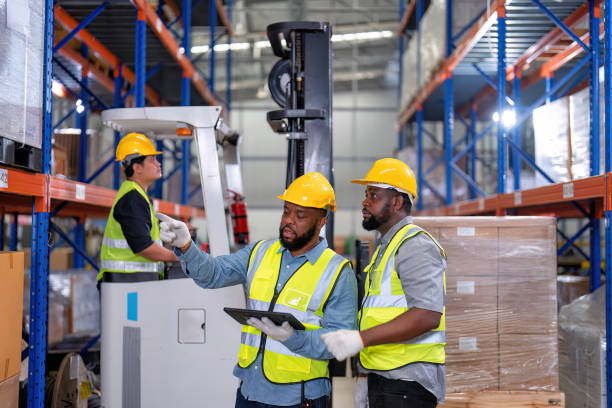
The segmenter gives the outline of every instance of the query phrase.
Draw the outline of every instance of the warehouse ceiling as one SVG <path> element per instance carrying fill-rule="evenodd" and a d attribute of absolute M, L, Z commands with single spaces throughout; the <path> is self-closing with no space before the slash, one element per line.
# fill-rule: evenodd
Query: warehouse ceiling
<path fill-rule="evenodd" d="M 266 26 L 271 23 L 291 20 L 329 21 L 333 26 L 334 42 L 334 90 L 396 88 L 398 83 L 397 30 L 399 15 L 397 0 L 232 0 L 233 29 L 230 80 L 233 101 L 268 97 L 267 77 L 271 68 L 278 59 L 267 45 Z M 109 5 L 85 28 L 133 71 L 136 9 L 128 0 L 111 0 Z M 169 105 L 179 105 L 181 69 L 150 28 L 147 27 L 146 61 L 148 71 L 161 63 L 161 67 L 147 80 L 147 85 L 157 91 Z M 208 0 L 194 0 L 192 8 L 192 58 L 204 79 L 210 76 L 210 52 L 204 52 L 210 43 L 210 28 L 208 24 Z M 225 29 L 218 21 L 216 32 L 217 39 L 214 91 L 222 101 L 226 99 L 227 58 Z M 77 21 L 82 21 L 103 2 L 96 0 L 59 0 L 55 2 Z M 55 55 L 60 64 L 71 71 L 73 79 L 57 63 L 53 71 L 72 89 L 78 93 L 78 86 L 73 78 L 80 78 L 80 67 L 64 57 Z M 108 105 L 112 105 L 112 93 L 90 80 L 90 87 Z M 204 104 L 204 100 L 192 87 L 191 98 L 192 104 Z M 172 25 L 178 42 L 182 33 L 181 22 Z M 66 35 L 66 31 L 56 27 L 56 41 Z M 182 1 L 174 0 L 179 10 Z M 75 40 L 69 46 L 80 47 Z"/>

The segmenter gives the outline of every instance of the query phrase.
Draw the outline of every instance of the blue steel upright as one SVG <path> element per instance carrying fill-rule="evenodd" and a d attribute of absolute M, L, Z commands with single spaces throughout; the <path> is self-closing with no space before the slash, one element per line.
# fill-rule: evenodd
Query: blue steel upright
<path fill-rule="evenodd" d="M 612 112 L 611 108 L 612 100 L 612 59 L 610 53 L 612 49 L 612 0 L 603 0 L 604 12 L 604 129 L 605 151 L 605 170 L 607 175 L 612 169 Z M 606 183 L 606 192 L 604 205 L 605 213 L 605 272 L 607 279 L 605 280 L 606 290 L 606 345 L 612 344 L 612 278 L 612 234 L 612 211 L 609 209 L 612 204 L 609 200 L 610 193 L 609 188 L 609 183 Z M 612 396 L 612 347 L 606 346 L 606 380 L 607 396 Z M 612 398 L 607 397 L 607 407 L 612 408 Z"/>
<path fill-rule="evenodd" d="M 476 105 L 472 102 L 470 102 L 470 123 L 469 136 L 467 141 L 468 145 L 477 135 L 476 130 Z M 470 174 L 472 181 L 476 182 L 476 144 L 473 144 L 470 150 L 469 160 L 470 166 Z M 476 199 L 476 192 L 474 188 L 470 185 L 470 199 Z"/>
<path fill-rule="evenodd" d="M 87 182 L 88 137 L 87 132 L 88 126 L 89 94 L 84 87 L 88 87 L 88 71 L 83 66 L 81 74 L 81 83 L 85 86 L 80 89 L 80 98 L 83 109 L 81 113 L 77 113 L 76 120 L 77 126 L 80 130 L 79 141 L 78 174 L 78 181 L 83 183 Z M 85 227 L 82 219 L 76 218 L 76 224 L 74 242 L 80 249 L 85 250 Z M 84 260 L 76 250 L 73 254 L 73 268 L 84 268 Z M 87 61 L 89 58 L 89 49 L 83 42 L 81 45 L 81 54 Z"/>
<path fill-rule="evenodd" d="M 188 193 L 189 164 L 190 160 L 190 140 L 182 140 L 182 157 L 181 166 L 182 170 L 181 175 L 181 204 L 187 204 L 189 198 Z M 183 47 L 185 51 L 185 57 L 189 59 L 190 55 L 191 9 L 191 0 L 183 0 L 182 7 L 182 14 L 184 34 L 183 39 Z M 190 106 L 190 79 L 184 71 L 181 80 L 181 106 Z M 215 1 L 211 1 L 211 3 L 215 3 Z"/>
<path fill-rule="evenodd" d="M 209 79 L 209 85 L 210 90 L 214 95 L 215 69 L 215 56 L 216 34 L 217 13 L 216 2 L 217 1 L 211 0 L 209 2 L 209 17 L 210 39 Z M 185 2 L 188 0 L 183 0 L 183 7 L 185 7 Z M 191 6 L 188 11 L 191 12 Z"/>
<path fill-rule="evenodd" d="M 231 49 L 232 39 L 230 35 L 228 35 L 227 40 L 228 50 L 226 56 L 226 114 L 229 121 L 229 116 L 231 109 L 231 73 L 232 51 Z M 232 20 L 232 0 L 226 0 L 226 8 L 228 19 L 231 26 Z"/>
<path fill-rule="evenodd" d="M 444 104 L 444 144 L 446 171 L 446 205 L 451 205 L 453 200 L 452 193 L 452 155 L 453 157 L 452 141 L 454 118 L 453 87 L 452 72 L 445 72 L 446 78 L 444 82 L 444 89 L 445 93 Z M 453 4 L 452 0 L 447 0 L 446 5 L 446 50 L 445 55 L 447 59 L 450 56 L 452 51 L 452 10 Z"/>
<path fill-rule="evenodd" d="M 137 14 L 136 28 L 135 47 L 135 107 L 145 107 L 145 93 L 146 71 L 146 20 L 144 11 L 138 9 Z"/>
<path fill-rule="evenodd" d="M 15 251 L 17 250 L 17 246 L 18 224 L 18 213 L 14 213 L 13 216 L 12 221 L 10 225 L 9 240 L 9 250 L 11 251 Z"/>
<path fill-rule="evenodd" d="M 498 153 L 497 157 L 498 173 L 498 187 L 497 192 L 501 194 L 505 193 L 506 179 L 506 146 L 504 136 L 505 132 L 502 119 L 506 104 L 505 98 L 506 96 L 506 66 L 505 62 L 506 56 L 506 13 L 505 4 L 499 7 L 497 15 L 498 31 L 498 55 L 497 88 L 497 110 L 499 117 L 497 132 L 497 149 Z"/>
<path fill-rule="evenodd" d="M 419 107 L 416 112 L 417 132 L 417 193 L 418 197 L 417 202 L 417 208 L 419 211 L 423 210 L 422 192 L 423 190 L 423 150 L 422 146 L 423 136 L 423 113 L 422 108 Z"/>
<path fill-rule="evenodd" d="M 47 341 L 47 310 L 49 213 L 48 204 L 45 200 L 33 201 L 32 237 L 30 292 L 30 322 L 28 376 L 27 408 L 43 407 L 44 403 L 45 377 L 45 365 Z M 54 7 L 53 0 L 45 0 L 44 40 L 43 61 L 42 140 L 42 170 L 44 174 L 50 174 L 52 127 L 52 60 L 54 37 Z"/>
<path fill-rule="evenodd" d="M 123 107 L 122 97 L 123 79 L 123 66 L 120 62 L 116 68 L 115 66 L 114 79 L 114 107 L 119 108 Z M 121 172 L 120 162 L 115 161 L 113 167 L 113 189 L 118 190 L 120 186 L 120 179 L 121 181 L 120 170 Z M 120 132 L 114 130 L 114 147 L 113 152 L 115 152 L 121 137 Z"/>
<path fill-rule="evenodd" d="M 521 97 L 521 77 L 515 66 L 514 70 L 513 87 L 513 94 L 515 117 L 517 117 L 520 113 L 521 107 L 520 103 Z M 512 161 L 514 185 L 514 191 L 520 191 L 521 164 L 521 159 L 518 152 L 512 150 Z M 516 124 L 513 129 L 513 140 L 515 145 L 521 147 L 521 124 Z"/>
<path fill-rule="evenodd" d="M 600 50 L 599 41 L 591 41 L 590 45 L 591 59 L 590 70 L 591 68 L 590 85 L 590 131 L 591 136 L 590 147 L 590 157 L 591 161 L 590 172 L 591 176 L 599 175 L 600 171 L 600 145 L 599 80 Z M 590 207 L 591 218 L 590 241 L 590 287 L 592 292 L 601 286 L 601 237 L 600 220 L 594 217 L 595 213 L 595 205 L 592 201 Z M 595 0 L 589 0 L 589 12 L 590 32 L 591 38 L 599 38 L 600 14 L 599 6 L 595 6 Z"/>
<path fill-rule="evenodd" d="M 404 32 L 400 32 L 398 35 L 399 72 L 398 89 L 397 100 L 399 109 L 403 108 L 402 107 L 402 92 L 403 70 L 404 41 Z M 402 150 L 404 142 L 404 126 L 402 125 L 398 132 L 398 150 Z M 399 18 L 401 22 L 401 18 L 402 19 L 405 12 L 405 2 L 401 0 L 399 2 Z"/>

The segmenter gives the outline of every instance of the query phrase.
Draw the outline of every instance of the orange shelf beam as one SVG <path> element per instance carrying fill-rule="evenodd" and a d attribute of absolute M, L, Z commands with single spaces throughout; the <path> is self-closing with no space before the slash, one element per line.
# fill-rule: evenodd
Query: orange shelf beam
<path fill-rule="evenodd" d="M 398 32 L 398 37 L 399 37 L 403 36 L 404 32 L 405 31 L 411 17 L 416 7 L 416 4 L 418 0 L 412 0 L 405 11 L 404 15 L 403 15 L 399 25 Z M 403 1 L 405 0 L 401 0 L 399 1 Z"/>
<path fill-rule="evenodd" d="M 497 17 L 497 10 L 505 4 L 505 0 L 495 0 L 489 9 L 488 13 L 482 15 L 457 47 L 450 57 L 446 59 L 434 76 L 417 95 L 412 103 L 402 110 L 399 116 L 397 127 L 399 129 L 413 116 L 416 111 L 442 82 L 452 73 L 454 69 L 460 62 L 471 50 L 496 21 Z"/>
<path fill-rule="evenodd" d="M 602 217 L 603 204 L 605 200 L 609 209 L 612 210 L 612 172 L 606 175 L 594 176 L 569 182 L 559 183 L 510 193 L 495 195 L 484 198 L 461 202 L 449 206 L 430 209 L 419 212 L 418 215 L 442 216 L 461 216 L 470 215 L 501 214 L 510 209 L 516 210 L 518 215 L 551 215 L 565 217 L 581 217 L 585 216 L 573 205 L 573 202 L 581 203 L 586 210 L 586 204 L 591 200 L 596 200 L 596 217 Z M 606 200 L 606 184 L 608 187 L 609 195 Z"/>
<path fill-rule="evenodd" d="M 207 103 L 214 106 L 223 106 L 221 102 L 214 96 L 202 78 L 193 66 L 190 60 L 186 57 L 184 53 L 180 52 L 180 48 L 155 11 L 145 0 L 131 0 L 137 9 L 144 12 L 148 24 L 173 57 L 183 69 L 183 76 L 188 77 Z"/>
<path fill-rule="evenodd" d="M 232 29 L 230 21 L 225 7 L 222 0 L 215 0 L 216 2 L 216 6 L 217 12 L 222 23 L 225 26 L 228 37 L 232 37 Z"/>
<path fill-rule="evenodd" d="M 87 30 L 83 28 L 75 35 L 78 39 L 87 45 L 116 72 L 118 70 L 120 62 L 118 58 L 92 35 Z M 78 26 L 78 22 L 73 18 L 63 9 L 58 5 L 54 6 L 55 19 L 64 29 L 70 32 Z M 156 106 L 165 104 L 157 92 L 148 86 L 146 86 L 145 93 L 146 98 L 151 104 Z M 127 81 L 133 85 L 135 82 L 135 73 L 123 64 L 122 74 Z M 64 46 L 62 50 L 67 49 Z M 74 60 L 75 62 L 80 63 L 79 61 Z M 114 79 L 108 78 L 112 81 Z"/>

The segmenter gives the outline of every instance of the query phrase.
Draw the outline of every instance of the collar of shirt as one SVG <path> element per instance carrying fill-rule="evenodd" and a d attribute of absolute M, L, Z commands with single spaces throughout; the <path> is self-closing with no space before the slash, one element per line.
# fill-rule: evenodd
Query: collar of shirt
<path fill-rule="evenodd" d="M 324 251 L 328 246 L 326 238 L 322 237 L 319 237 L 319 243 L 313 248 L 309 251 L 304 254 L 300 255 L 294 258 L 305 257 L 312 265 L 317 261 Z M 281 246 L 278 251 L 278 253 L 286 251 L 286 256 L 288 256 L 290 260 L 294 259 L 290 252 L 281 244 Z"/>
<path fill-rule="evenodd" d="M 405 226 L 413 222 L 412 216 L 408 215 L 402 219 L 389 229 L 385 234 L 380 240 L 381 249 L 386 247 L 398 231 Z"/>

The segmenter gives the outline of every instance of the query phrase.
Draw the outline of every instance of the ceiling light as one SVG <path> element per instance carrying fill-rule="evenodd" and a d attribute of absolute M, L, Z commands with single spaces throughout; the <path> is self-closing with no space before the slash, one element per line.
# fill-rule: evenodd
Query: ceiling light
<path fill-rule="evenodd" d="M 65 97 L 66 93 L 66 91 L 63 85 L 54 79 L 52 82 L 52 93 L 57 96 L 60 97 Z"/>
<path fill-rule="evenodd" d="M 336 34 L 332 36 L 331 41 L 334 42 L 357 41 L 372 40 L 376 40 L 386 38 L 391 38 L 393 35 L 392 31 L 384 30 L 386 31 L 375 31 L 352 33 L 340 34 Z"/>
<path fill-rule="evenodd" d="M 80 114 L 84 112 L 85 108 L 83 104 L 81 99 L 78 99 L 76 102 L 76 110 L 78 114 Z"/>
<path fill-rule="evenodd" d="M 516 122 L 516 113 L 514 109 L 507 109 L 502 112 L 501 118 L 501 123 L 505 129 L 509 129 L 515 126 Z M 500 121 L 500 117 L 499 112 L 495 111 L 492 116 L 493 121 L 498 122 Z"/>

